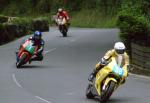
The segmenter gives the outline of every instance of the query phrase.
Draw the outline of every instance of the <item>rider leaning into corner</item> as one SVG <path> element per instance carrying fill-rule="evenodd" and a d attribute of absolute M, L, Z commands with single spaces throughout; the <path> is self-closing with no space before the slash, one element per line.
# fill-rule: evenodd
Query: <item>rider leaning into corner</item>
<path fill-rule="evenodd" d="M 22 46 L 22 44 L 23 44 L 27 41 L 31 40 L 32 42 L 33 40 L 34 45 L 38 47 L 34 54 L 34 56 L 29 60 L 29 64 L 33 61 L 42 61 L 43 59 L 43 52 L 45 43 L 43 39 L 42 38 L 42 33 L 39 31 L 35 31 L 33 36 L 30 37 L 26 40 L 20 45 L 19 52 L 15 53 L 18 54 L 17 57 L 17 62 L 19 58 L 18 56 L 20 52 L 21 54 L 22 50 L 21 52 Z"/>
<path fill-rule="evenodd" d="M 102 58 L 100 62 L 97 63 L 95 68 L 91 74 L 90 75 L 88 79 L 88 80 L 92 82 L 93 80 L 96 76 L 96 75 L 98 72 L 100 70 L 104 67 L 107 61 L 110 61 L 108 60 L 112 57 L 115 57 L 117 62 L 119 66 L 121 66 L 125 69 L 127 69 L 129 65 L 129 57 L 127 53 L 125 51 L 125 46 L 123 42 L 116 42 L 114 46 L 114 49 L 110 50 L 107 52 L 106 53 L 103 58 Z M 124 81 L 125 83 L 125 80 Z"/>
<path fill-rule="evenodd" d="M 56 16 L 57 21 L 59 18 L 65 18 L 66 21 L 69 26 L 71 24 L 69 22 L 70 18 L 67 11 L 61 8 L 59 8 L 57 13 Z"/>

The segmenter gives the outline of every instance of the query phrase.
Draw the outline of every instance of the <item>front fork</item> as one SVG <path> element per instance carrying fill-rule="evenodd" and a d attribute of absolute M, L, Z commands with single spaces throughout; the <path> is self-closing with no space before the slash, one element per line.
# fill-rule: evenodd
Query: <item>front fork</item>
<path fill-rule="evenodd" d="M 18 62 L 19 61 L 19 57 L 21 54 L 23 50 L 23 47 L 21 45 L 19 49 L 16 53 L 16 61 Z"/>

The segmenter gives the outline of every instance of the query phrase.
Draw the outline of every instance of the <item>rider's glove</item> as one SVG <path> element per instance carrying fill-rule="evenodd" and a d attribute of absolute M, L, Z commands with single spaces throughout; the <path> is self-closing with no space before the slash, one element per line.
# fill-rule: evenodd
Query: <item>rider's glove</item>
<path fill-rule="evenodd" d="M 105 65 L 109 62 L 104 58 L 102 58 L 100 62 L 101 65 Z"/>

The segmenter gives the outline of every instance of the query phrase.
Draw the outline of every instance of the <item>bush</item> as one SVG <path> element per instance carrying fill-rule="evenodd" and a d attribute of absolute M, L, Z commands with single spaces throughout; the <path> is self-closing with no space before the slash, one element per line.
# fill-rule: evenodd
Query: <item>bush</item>
<path fill-rule="evenodd" d="M 150 32 L 149 33 L 149 28 L 150 28 L 148 19 L 147 19 L 143 16 L 141 16 L 135 17 L 131 15 L 120 15 L 118 18 L 118 19 L 117 23 L 121 31 L 120 35 L 121 39 L 129 39 L 133 41 L 139 41 L 143 42 L 143 40 L 145 41 L 144 37 L 145 38 L 148 37 Z"/>
<path fill-rule="evenodd" d="M 15 36 L 14 33 L 15 35 L 15 31 L 13 31 L 11 27 L 13 25 L 6 23 L 4 24 L 0 24 L 0 37 L 1 35 L 0 41 L 0 45 L 8 42 L 14 40 Z"/>
<path fill-rule="evenodd" d="M 128 3 L 125 3 L 122 8 L 121 10 L 118 14 L 117 24 L 120 29 L 120 35 L 119 35 L 120 37 L 125 43 L 126 44 L 128 53 L 131 55 L 131 42 L 133 42 L 143 45 L 150 45 L 150 24 L 149 24 L 150 22 L 148 18 L 143 14 L 142 13 L 141 6 L 140 4 L 136 4 L 134 5 L 130 2 L 128 0 Z"/>
<path fill-rule="evenodd" d="M 33 20 L 33 29 L 34 31 L 38 30 L 42 32 L 47 31 L 49 31 L 49 26 L 48 19 L 43 17 L 39 18 L 37 18 Z"/>
<path fill-rule="evenodd" d="M 11 21 L 11 23 L 5 23 L 1 24 L 0 22 L 0 37 L 1 35 L 0 41 L 0 45 L 6 43 L 15 39 L 16 38 L 29 34 L 33 33 L 33 31 L 38 30 L 42 32 L 47 31 L 49 30 L 49 26 L 48 19 L 43 17 L 34 19 L 30 18 L 16 18 Z"/>
<path fill-rule="evenodd" d="M 0 16 L 0 23 L 3 23 L 8 21 L 8 17 L 1 15 Z"/>
<path fill-rule="evenodd" d="M 29 34 L 31 34 L 33 30 L 32 21 L 32 19 L 30 18 L 18 18 L 14 20 L 13 19 L 12 24 L 13 24 L 17 26 L 17 35 L 18 33 L 17 37 L 19 37 Z"/>
<path fill-rule="evenodd" d="M 31 20 L 24 18 L 17 18 L 11 21 L 13 22 L 10 23 L 4 23 L 0 25 L 0 37 L 1 35 L 0 41 L 0 45 L 6 43 L 15 39 L 16 38 L 26 35 L 31 33 L 32 29 Z"/>

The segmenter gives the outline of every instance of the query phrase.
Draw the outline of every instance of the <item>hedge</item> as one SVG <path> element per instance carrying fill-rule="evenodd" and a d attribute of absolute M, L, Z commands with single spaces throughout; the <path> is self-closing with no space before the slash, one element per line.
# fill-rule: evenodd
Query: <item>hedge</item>
<path fill-rule="evenodd" d="M 121 39 L 126 40 L 124 39 L 129 39 L 134 42 L 138 41 L 141 42 L 146 42 L 144 43 L 149 42 L 144 39 L 149 38 L 150 31 L 150 27 L 148 19 L 147 19 L 143 16 L 133 17 L 135 16 L 127 15 L 120 15 L 118 18 L 118 25 L 121 31 L 120 35 Z"/>
<path fill-rule="evenodd" d="M 35 30 L 33 31 L 38 30 L 42 32 L 45 31 L 49 31 L 49 27 L 48 24 L 49 26 L 48 19 L 43 17 L 42 19 L 42 17 L 40 18 L 33 19 L 33 24 L 32 22 L 33 26 L 33 30 Z"/>
<path fill-rule="evenodd" d="M 38 30 L 42 32 L 47 31 L 49 31 L 49 25 L 47 20 L 45 19 L 41 19 L 43 18 L 39 19 L 23 18 L 17 18 L 11 21 L 13 22 L 10 23 L 4 22 L 6 23 L 0 23 L 0 37 L 1 35 L 0 41 L 0 45 L 1 45 L 10 41 L 15 40 L 13 39 L 18 38 L 28 34 L 32 34 L 35 30 Z"/>
<path fill-rule="evenodd" d="M 117 24 L 120 29 L 120 33 L 119 35 L 123 42 L 125 42 L 127 49 L 128 52 L 131 56 L 131 42 L 133 42 L 141 45 L 150 46 L 150 22 L 148 18 L 143 13 L 142 15 L 141 8 L 140 4 L 135 4 L 131 6 L 131 2 L 128 4 L 124 4 L 121 10 L 118 14 L 118 17 Z"/>
<path fill-rule="evenodd" d="M 6 16 L 0 15 L 0 23 L 4 23 L 8 21 L 8 17 Z"/>

